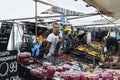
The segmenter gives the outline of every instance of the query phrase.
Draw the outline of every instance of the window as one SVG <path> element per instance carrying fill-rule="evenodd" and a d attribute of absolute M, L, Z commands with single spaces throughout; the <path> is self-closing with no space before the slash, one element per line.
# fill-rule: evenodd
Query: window
<path fill-rule="evenodd" d="M 64 10 L 65 9 L 61 8 L 61 12 L 64 12 Z"/>
<path fill-rule="evenodd" d="M 72 10 L 71 12 L 69 9 L 67 14 L 70 15 L 72 14 Z"/>
<path fill-rule="evenodd" d="M 76 15 L 76 13 L 77 12 L 73 11 L 73 15 Z"/>

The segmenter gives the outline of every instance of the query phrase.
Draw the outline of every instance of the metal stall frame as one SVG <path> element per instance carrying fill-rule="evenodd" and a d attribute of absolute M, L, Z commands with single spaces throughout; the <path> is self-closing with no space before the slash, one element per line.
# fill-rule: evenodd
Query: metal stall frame
<path fill-rule="evenodd" d="M 11 22 L 13 22 L 14 25 L 16 22 L 15 21 L 25 20 L 29 20 L 34 19 L 35 21 L 35 35 L 37 35 L 37 23 L 38 19 L 45 18 L 49 18 L 58 17 L 65 16 L 63 17 L 70 16 L 68 17 L 73 16 L 77 16 L 73 18 L 69 18 L 68 20 L 79 18 L 90 17 L 91 16 L 100 15 L 97 13 L 89 14 L 85 14 L 71 15 L 62 15 L 48 16 L 38 16 L 37 13 L 38 12 L 37 9 L 37 2 L 38 4 L 39 0 L 33 0 L 35 3 L 35 16 L 34 17 L 20 18 L 10 19 L 0 20 L 0 22 L 5 22 L 3 21 L 8 22 L 6 21 Z M 15 44 L 14 41 L 15 43 L 14 38 L 15 33 L 14 32 L 14 27 L 16 26 L 13 25 L 13 36 L 12 34 L 13 38 L 13 45 L 12 43 L 13 47 L 13 51 L 15 48 Z M 54 22 L 58 22 L 61 20 L 57 20 L 55 21 L 51 21 L 50 23 Z"/>

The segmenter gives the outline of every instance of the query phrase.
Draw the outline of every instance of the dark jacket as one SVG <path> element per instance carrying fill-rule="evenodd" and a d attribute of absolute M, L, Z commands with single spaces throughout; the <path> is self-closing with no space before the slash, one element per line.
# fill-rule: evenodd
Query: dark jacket
<path fill-rule="evenodd" d="M 114 51 L 118 51 L 118 43 L 117 39 L 113 37 L 109 37 L 106 41 L 106 46 L 108 50 L 113 50 L 112 47 L 114 47 Z"/>

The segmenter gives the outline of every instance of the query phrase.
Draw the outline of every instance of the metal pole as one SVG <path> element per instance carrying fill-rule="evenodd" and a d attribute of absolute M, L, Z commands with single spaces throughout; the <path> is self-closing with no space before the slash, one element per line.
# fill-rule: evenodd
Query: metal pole
<path fill-rule="evenodd" d="M 37 0 L 35 0 L 35 34 L 37 37 L 37 17 L 38 19 L 37 14 Z M 36 41 L 37 43 L 37 38 Z"/>
<path fill-rule="evenodd" d="M 15 47 L 14 48 L 15 44 L 14 42 L 15 42 L 14 38 L 15 40 L 14 29 L 14 19 L 13 22 L 13 51 Z"/>
<path fill-rule="evenodd" d="M 23 20 L 34 19 L 36 18 L 34 17 L 30 17 L 28 18 L 22 18 L 10 19 L 0 20 L 0 22 L 8 21 L 12 21 Z"/>
<path fill-rule="evenodd" d="M 63 41 L 62 39 L 63 46 L 63 50 L 65 50 L 65 46 L 63 45 L 65 45 L 64 40 L 65 39 L 64 32 L 64 27 L 66 26 L 62 25 L 62 29 L 63 33 L 62 31 Z"/>
<path fill-rule="evenodd" d="M 36 0 L 35 5 L 36 3 L 35 7 L 36 5 L 35 10 L 35 14 L 37 17 L 38 18 L 50 18 L 57 17 L 61 17 L 61 15 L 57 15 L 53 16 L 37 16 L 37 0 Z M 22 18 L 10 19 L 0 20 L 0 22 L 7 21 L 11 21 L 15 20 L 13 21 L 22 20 L 35 19 L 35 17 L 31 17 L 27 18 Z M 100 15 L 96 13 L 92 14 L 87 14 L 75 15 L 62 15 L 63 16 L 79 16 L 81 18 L 93 16 L 96 15 Z"/>

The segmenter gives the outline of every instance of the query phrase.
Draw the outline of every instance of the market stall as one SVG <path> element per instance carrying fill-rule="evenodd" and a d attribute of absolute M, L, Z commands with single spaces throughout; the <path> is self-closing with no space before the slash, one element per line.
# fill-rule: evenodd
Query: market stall
<path fill-rule="evenodd" d="M 92 40 L 92 31 L 87 30 L 87 28 L 82 29 L 84 30 L 79 30 L 77 29 L 65 20 L 64 21 L 65 16 L 75 16 L 73 15 L 66 15 L 46 16 L 37 16 L 37 1 L 42 1 L 40 0 L 35 0 L 35 8 L 36 12 L 35 17 L 27 18 L 14 19 L 4 20 L 0 20 L 0 22 L 2 22 L 1 26 L 0 35 L 0 50 L 3 52 L 0 52 L 0 69 L 1 67 L 0 76 L 0 80 L 17 80 L 21 79 L 26 80 L 119 80 L 120 78 L 120 65 L 118 59 L 119 57 L 115 55 L 114 56 L 110 54 L 108 57 L 109 52 L 105 51 L 105 41 L 103 41 L 103 39 L 99 40 L 97 40 L 101 38 L 96 38 Z M 53 26 L 52 23 L 59 22 L 60 24 L 60 30 L 59 28 L 60 33 L 59 37 L 61 37 L 61 39 L 57 44 L 55 48 L 55 54 L 48 57 L 44 57 L 44 54 L 46 54 L 46 46 L 48 43 L 47 37 L 51 32 Z M 54 17 L 60 18 L 60 20 L 53 20 L 55 21 L 46 22 L 42 21 L 42 19 L 51 18 Z M 75 15 L 80 18 L 92 16 L 98 14 L 82 14 L 80 15 Z M 10 42 L 12 42 L 11 49 L 9 52 L 7 48 L 9 41 L 9 38 L 13 38 Z M 85 1 L 89 3 L 89 5 L 94 5 L 89 0 L 89 1 Z M 116 17 L 117 15 L 112 14 L 108 14 Z M 34 20 L 35 21 L 30 21 L 28 20 L 30 19 Z M 97 35 L 94 31 L 93 29 L 93 33 Z M 27 20 L 29 21 L 23 21 L 23 20 Z M 71 18 L 69 19 L 73 19 L 75 18 Z M 18 32 L 15 31 L 18 30 Z M 17 29 L 16 27 L 17 24 Z M 106 36 L 105 34 L 104 37 Z"/>

